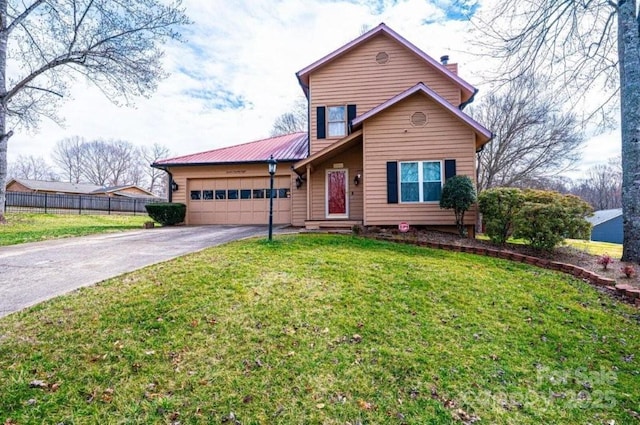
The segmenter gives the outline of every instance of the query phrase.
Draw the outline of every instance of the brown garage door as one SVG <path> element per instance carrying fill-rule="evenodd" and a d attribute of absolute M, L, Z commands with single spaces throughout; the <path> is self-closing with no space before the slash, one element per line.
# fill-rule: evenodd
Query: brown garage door
<path fill-rule="evenodd" d="M 188 179 L 188 194 L 187 219 L 188 224 L 268 224 L 269 202 L 268 194 L 270 181 L 269 177 L 258 177 L 254 178 L 228 178 L 206 179 Z M 273 220 L 274 224 L 289 224 L 291 220 L 291 213 L 290 190 L 291 181 L 289 177 L 275 177 L 274 186 Z"/>

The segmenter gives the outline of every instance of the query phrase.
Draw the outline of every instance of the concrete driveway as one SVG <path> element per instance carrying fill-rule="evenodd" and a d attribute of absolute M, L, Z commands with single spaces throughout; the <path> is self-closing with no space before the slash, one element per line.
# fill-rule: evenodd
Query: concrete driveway
<path fill-rule="evenodd" d="M 113 233 L 24 244 L 4 247 L 0 247 L 0 317 L 84 286 L 88 286 L 112 277 L 176 257 L 234 240 L 264 234 L 266 239 L 267 230 L 265 227 L 195 226 L 193 227 L 168 227 L 120 233 Z"/>

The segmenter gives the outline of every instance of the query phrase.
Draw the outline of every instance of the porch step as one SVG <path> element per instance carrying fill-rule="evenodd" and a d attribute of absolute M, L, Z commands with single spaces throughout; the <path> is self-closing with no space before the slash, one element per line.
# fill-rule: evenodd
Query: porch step
<path fill-rule="evenodd" d="M 305 221 L 305 226 L 306 230 L 335 229 L 351 229 L 355 225 L 361 225 L 364 223 L 360 220 L 317 220 L 313 221 Z"/>

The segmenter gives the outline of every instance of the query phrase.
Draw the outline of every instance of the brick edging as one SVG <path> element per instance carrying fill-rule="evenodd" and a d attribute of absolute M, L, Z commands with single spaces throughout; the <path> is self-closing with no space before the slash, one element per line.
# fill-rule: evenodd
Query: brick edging
<path fill-rule="evenodd" d="M 575 277 L 587 281 L 594 286 L 598 286 L 610 292 L 617 294 L 636 307 L 640 307 L 640 289 L 635 288 L 627 284 L 617 284 L 614 279 L 604 277 L 594 272 L 572 264 L 564 263 L 508 251 L 485 247 L 474 247 L 440 242 L 420 241 L 415 241 L 404 239 L 397 239 L 381 236 L 372 236 L 375 240 L 395 242 L 451 251 L 468 253 L 503 259 L 527 264 L 542 268 L 561 272 Z"/>

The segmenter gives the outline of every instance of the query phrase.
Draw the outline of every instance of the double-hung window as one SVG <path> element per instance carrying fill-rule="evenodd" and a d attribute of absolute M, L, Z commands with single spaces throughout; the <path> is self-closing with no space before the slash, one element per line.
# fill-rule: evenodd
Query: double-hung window
<path fill-rule="evenodd" d="M 346 135 L 346 106 L 331 106 L 327 108 L 328 110 L 328 116 L 327 125 L 328 137 L 341 137 Z"/>
<path fill-rule="evenodd" d="M 441 161 L 415 161 L 411 162 L 400 162 L 400 202 L 436 202 L 440 200 L 442 189 L 442 166 Z"/>

